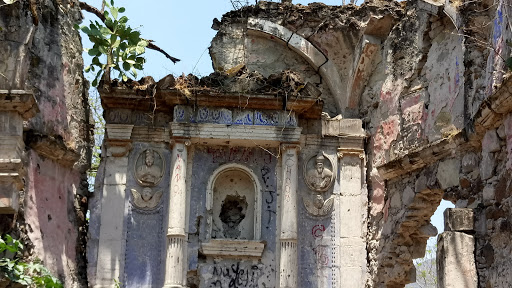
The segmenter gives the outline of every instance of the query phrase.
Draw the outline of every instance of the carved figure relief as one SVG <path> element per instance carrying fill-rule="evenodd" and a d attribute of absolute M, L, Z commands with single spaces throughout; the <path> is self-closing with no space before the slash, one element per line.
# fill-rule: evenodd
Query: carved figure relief
<path fill-rule="evenodd" d="M 134 168 L 135 177 L 140 185 L 148 187 L 155 186 L 162 179 L 164 171 L 164 164 L 162 156 L 156 151 L 152 149 L 147 149 L 142 152 L 138 155 L 135 165 L 135 170 Z"/>
<path fill-rule="evenodd" d="M 154 194 L 151 188 L 147 187 L 146 187 L 142 189 L 142 193 L 140 193 L 135 189 L 131 189 L 131 191 L 133 198 L 133 204 L 137 207 L 143 209 L 149 209 L 153 208 L 157 206 L 162 196 L 162 190 L 158 190 Z"/>
<path fill-rule="evenodd" d="M 333 184 L 335 177 L 332 171 L 334 166 L 331 160 L 321 151 L 319 153 L 310 157 L 304 164 L 304 179 L 306 184 L 311 191 L 310 194 L 303 196 L 303 202 L 308 213 L 314 216 L 326 216 L 332 209 L 334 200 L 333 195 L 324 201 L 324 194 Z"/>

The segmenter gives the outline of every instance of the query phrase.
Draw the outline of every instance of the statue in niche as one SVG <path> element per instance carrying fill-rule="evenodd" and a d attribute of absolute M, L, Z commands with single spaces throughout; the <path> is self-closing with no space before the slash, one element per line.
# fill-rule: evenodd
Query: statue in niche
<path fill-rule="evenodd" d="M 303 202 L 306 209 L 312 216 L 326 216 L 332 209 L 334 198 L 332 196 L 325 200 L 323 195 L 332 185 L 334 181 L 334 175 L 332 171 L 333 165 L 331 161 L 325 156 L 323 152 L 319 152 L 318 154 L 309 158 L 304 165 L 304 176 L 305 182 L 312 193 L 309 195 L 303 196 Z"/>
<path fill-rule="evenodd" d="M 155 186 L 162 179 L 164 170 L 164 164 L 162 156 L 159 153 L 152 149 L 147 149 L 138 155 L 135 167 L 135 175 L 138 182 L 143 186 Z"/>
<path fill-rule="evenodd" d="M 222 205 L 219 217 L 222 222 L 223 233 L 225 238 L 239 239 L 241 233 L 239 225 L 245 217 L 245 215 L 247 208 L 247 202 L 244 197 L 231 195 L 227 195 Z"/>
<path fill-rule="evenodd" d="M 140 193 L 135 189 L 131 189 L 131 191 L 133 198 L 133 203 L 136 207 L 144 209 L 144 208 L 149 209 L 156 207 L 160 200 L 162 196 L 162 190 L 158 190 L 153 194 L 152 188 L 146 187 L 142 189 L 142 194 Z"/>

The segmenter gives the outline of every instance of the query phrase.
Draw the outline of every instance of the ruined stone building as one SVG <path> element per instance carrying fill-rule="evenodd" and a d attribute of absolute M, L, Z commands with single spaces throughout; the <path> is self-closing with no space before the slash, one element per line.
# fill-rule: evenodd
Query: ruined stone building
<path fill-rule="evenodd" d="M 35 27 L 29 14 L 20 12 L 24 5 L 2 12 L 2 41 L 1 71 L 10 71 L 14 80 L 0 82 L 0 181 L 3 231 L 18 235 L 31 245 L 31 253 L 40 258 L 66 283 L 66 287 L 114 287 L 117 280 L 124 287 L 402 287 L 416 280 L 412 259 L 424 257 L 427 238 L 439 233 L 429 220 L 442 199 L 452 201 L 458 208 L 445 211 L 445 231 L 439 237 L 437 256 L 439 287 L 511 287 L 512 177 L 512 83 L 504 61 L 512 54 L 507 42 L 512 40 L 511 1 L 368 1 L 361 5 L 329 6 L 318 3 L 305 6 L 283 3 L 263 2 L 227 13 L 212 27 L 218 31 L 209 48 L 215 73 L 200 79 L 192 75 L 175 78 L 170 75 L 156 82 L 150 77 L 128 82 L 103 82 L 99 87 L 106 123 L 105 138 L 94 193 L 87 193 L 85 178 L 91 142 L 79 35 L 71 26 L 81 19 L 76 2 L 47 1 Z M 83 220 L 85 204 L 91 210 L 86 239 Z M 17 58 L 4 51 L 21 51 Z"/>

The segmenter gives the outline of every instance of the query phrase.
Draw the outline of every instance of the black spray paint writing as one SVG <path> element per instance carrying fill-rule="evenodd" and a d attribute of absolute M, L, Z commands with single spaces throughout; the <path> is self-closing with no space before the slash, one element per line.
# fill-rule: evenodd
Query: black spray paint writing
<path fill-rule="evenodd" d="M 236 263 L 226 267 L 219 265 L 215 265 L 213 268 L 213 278 L 209 287 L 214 288 L 229 288 L 248 287 L 252 287 L 254 288 L 259 287 L 257 281 L 261 273 L 261 272 L 258 266 L 254 265 L 246 267 L 240 267 L 240 262 Z"/>

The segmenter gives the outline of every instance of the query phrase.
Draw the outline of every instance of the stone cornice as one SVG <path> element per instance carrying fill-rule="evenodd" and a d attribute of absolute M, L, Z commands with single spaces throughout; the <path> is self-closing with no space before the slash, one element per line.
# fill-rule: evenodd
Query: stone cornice
<path fill-rule="evenodd" d="M 281 142 L 292 143 L 298 143 L 299 141 L 302 128 L 298 127 L 291 128 L 283 127 L 248 125 L 234 125 L 210 124 L 200 124 L 178 123 L 170 122 L 171 137 L 176 138 L 190 138 L 191 142 L 214 144 L 240 144 L 247 143 L 253 145 L 278 146 Z"/>
<path fill-rule="evenodd" d="M 159 112 L 168 112 L 172 113 L 172 108 L 176 105 L 189 105 L 232 108 L 255 109 L 282 110 L 286 105 L 286 110 L 295 112 L 304 118 L 312 119 L 316 119 L 320 118 L 323 106 L 323 101 L 319 98 L 303 96 L 294 97 L 286 100 L 280 93 L 260 94 L 232 92 L 221 92 L 206 88 L 192 88 L 188 89 L 189 95 L 185 95 L 181 90 L 175 88 L 163 90 L 156 89 L 154 96 L 147 95 L 147 91 L 141 91 L 124 88 L 112 87 L 108 89 L 100 89 L 103 108 L 106 110 L 119 108 Z"/>
<path fill-rule="evenodd" d="M 0 90 L 0 111 L 16 111 L 26 120 L 35 116 L 39 111 L 36 101 L 32 92 L 23 90 Z"/>

